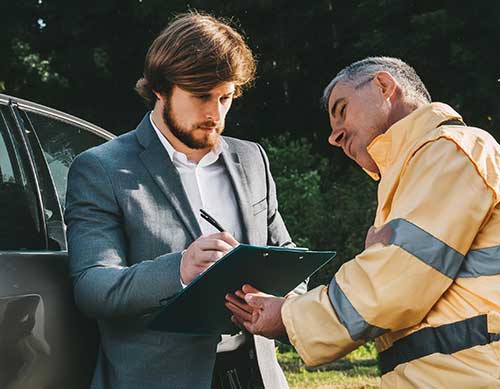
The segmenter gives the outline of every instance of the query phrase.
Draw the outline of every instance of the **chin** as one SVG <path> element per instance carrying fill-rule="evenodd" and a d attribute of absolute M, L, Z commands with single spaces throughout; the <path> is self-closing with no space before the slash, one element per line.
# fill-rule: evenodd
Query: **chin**
<path fill-rule="evenodd" d="M 195 140 L 196 148 L 201 149 L 212 148 L 216 146 L 218 142 L 219 136 L 219 134 L 211 134 L 207 136 L 202 137 L 204 138 L 197 139 Z"/>
<path fill-rule="evenodd" d="M 368 171 L 373 173 L 378 174 L 380 173 L 378 167 L 373 163 L 358 163 L 362 168 Z"/>

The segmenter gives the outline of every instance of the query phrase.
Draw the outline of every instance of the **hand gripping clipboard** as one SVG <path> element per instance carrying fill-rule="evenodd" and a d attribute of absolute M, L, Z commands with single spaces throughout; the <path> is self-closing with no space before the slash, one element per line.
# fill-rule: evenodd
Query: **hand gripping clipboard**
<path fill-rule="evenodd" d="M 240 289 L 242 285 L 249 284 L 266 293 L 282 297 L 334 258 L 336 253 L 332 251 L 309 251 L 305 249 L 276 247 L 264 247 L 240 244 L 194 280 L 187 287 L 177 294 L 167 299 L 164 304 L 147 325 L 151 329 L 161 331 L 206 335 L 211 334 L 232 334 L 241 331 L 230 321 L 231 313 L 225 306 L 225 295 Z"/>

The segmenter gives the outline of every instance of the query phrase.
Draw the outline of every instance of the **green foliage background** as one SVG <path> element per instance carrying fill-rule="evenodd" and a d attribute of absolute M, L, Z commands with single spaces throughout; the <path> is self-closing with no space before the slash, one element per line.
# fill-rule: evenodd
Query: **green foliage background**
<path fill-rule="evenodd" d="M 141 76 L 144 57 L 149 45 L 173 15 L 195 9 L 230 19 L 246 36 L 259 61 L 257 85 L 233 108 L 227 128 L 232 134 L 256 140 L 285 132 L 313 140 L 314 146 L 325 152 L 328 123 L 318 103 L 323 88 L 339 69 L 355 60 L 371 55 L 387 55 L 401 57 L 413 65 L 429 88 L 434 99 L 448 102 L 462 113 L 467 121 L 496 133 L 500 110 L 500 59 L 497 52 L 500 45 L 499 19 L 500 2 L 492 0 L 479 0 L 472 3 L 461 0 L 361 0 L 347 1 L 325 0 L 192 0 L 187 2 L 178 0 L 18 0 L 0 2 L 0 13 L 3 17 L 0 39 L 0 87 L 5 93 L 27 98 L 75 114 L 114 132 L 121 133 L 133 128 L 144 111 L 144 106 L 133 90 L 136 80 Z"/>
<path fill-rule="evenodd" d="M 282 213 L 297 244 L 319 249 L 336 249 L 342 261 L 349 259 L 362 249 L 365 232 L 372 221 L 376 199 L 374 182 L 338 150 L 333 151 L 326 141 L 329 131 L 327 116 L 318 103 L 323 89 L 338 70 L 355 60 L 371 55 L 399 56 L 415 67 L 435 100 L 447 102 L 462 113 L 467 123 L 484 128 L 498 138 L 498 123 L 500 119 L 500 34 L 499 29 L 500 1 L 479 0 L 472 3 L 462 0 L 360 0 L 348 1 L 326 0 L 192 0 L 188 2 L 177 0 L 19 0 L 0 2 L 0 13 L 3 17 L 0 43 L 0 92 L 35 101 L 79 116 L 118 134 L 134 128 L 146 109 L 133 90 L 136 80 L 141 76 L 144 57 L 150 43 L 175 14 L 195 8 L 228 19 L 247 36 L 249 45 L 258 57 L 258 77 L 254 87 L 233 105 L 226 127 L 229 135 L 263 142 L 269 153 L 278 188 Z M 324 269 L 311 283 L 327 282 L 332 269 Z"/>
<path fill-rule="evenodd" d="M 330 163 L 327 158 L 315 152 L 311 143 L 304 138 L 293 138 L 289 133 L 269 139 L 265 139 L 261 142 L 267 151 L 273 169 L 278 192 L 279 207 L 290 233 L 297 245 L 313 249 L 336 250 L 338 261 L 322 269 L 310 279 L 309 288 L 329 281 L 332 275 L 344 261 L 351 259 L 363 249 L 365 233 L 373 221 L 376 204 L 376 184 L 370 177 L 357 167 L 349 166 L 345 169 Z"/>

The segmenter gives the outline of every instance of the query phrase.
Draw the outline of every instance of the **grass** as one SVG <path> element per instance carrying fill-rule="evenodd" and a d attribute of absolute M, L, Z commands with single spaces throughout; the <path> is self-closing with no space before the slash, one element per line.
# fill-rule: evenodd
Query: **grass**
<path fill-rule="evenodd" d="M 373 343 L 369 343 L 355 350 L 343 358 L 329 364 L 316 368 L 307 368 L 293 348 L 285 345 L 280 345 L 278 353 L 278 359 L 281 366 L 282 366 L 291 389 L 301 389 L 306 388 L 323 389 L 380 388 L 380 382 L 376 351 Z"/>

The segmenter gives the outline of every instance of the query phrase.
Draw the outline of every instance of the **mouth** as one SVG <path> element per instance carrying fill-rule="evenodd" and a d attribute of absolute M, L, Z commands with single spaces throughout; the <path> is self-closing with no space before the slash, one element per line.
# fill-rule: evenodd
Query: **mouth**
<path fill-rule="evenodd" d="M 208 132 L 215 132 L 213 131 L 217 132 L 218 128 L 219 127 L 198 127 L 200 130 Z"/>

